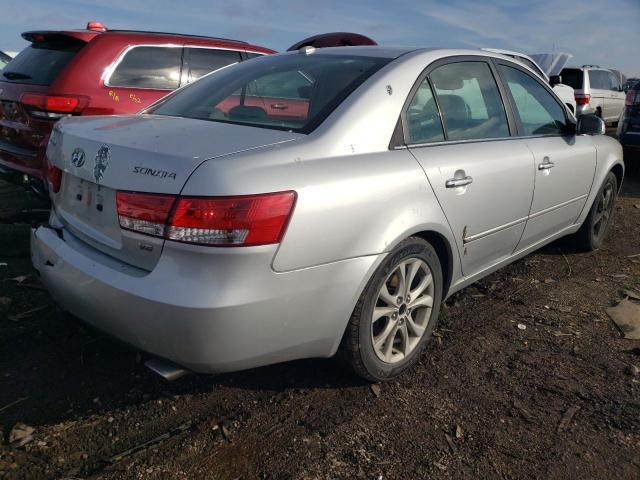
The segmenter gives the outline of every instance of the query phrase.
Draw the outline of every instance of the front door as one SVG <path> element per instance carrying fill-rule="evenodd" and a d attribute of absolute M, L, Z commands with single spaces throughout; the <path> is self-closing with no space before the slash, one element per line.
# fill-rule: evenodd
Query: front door
<path fill-rule="evenodd" d="M 501 63 L 498 69 L 511 95 L 511 100 L 519 120 L 520 134 L 535 157 L 535 191 L 529 217 L 521 243 L 520 249 L 532 245 L 574 224 L 583 209 L 594 178 L 596 162 L 596 152 L 590 136 L 575 135 L 571 128 L 564 109 L 546 86 L 522 69 L 514 65 Z"/>
<path fill-rule="evenodd" d="M 524 229 L 533 195 L 534 179 L 533 157 L 525 142 L 511 137 L 505 108 L 491 67 L 485 60 L 468 60 L 437 65 L 420 84 L 404 115 L 405 139 L 410 151 L 422 166 L 453 231 L 462 261 L 463 274 L 467 276 L 478 273 L 509 257 L 516 248 Z"/>

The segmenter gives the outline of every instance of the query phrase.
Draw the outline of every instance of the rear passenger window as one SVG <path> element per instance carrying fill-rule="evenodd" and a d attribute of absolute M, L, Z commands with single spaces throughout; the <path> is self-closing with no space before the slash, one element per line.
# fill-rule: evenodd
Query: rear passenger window
<path fill-rule="evenodd" d="M 420 85 L 409 105 L 406 114 L 406 120 L 405 127 L 408 144 L 417 144 L 444 141 L 444 136 L 441 122 L 429 82 L 426 78 Z"/>
<path fill-rule="evenodd" d="M 188 81 L 191 82 L 211 72 L 232 64 L 237 63 L 241 60 L 239 51 L 210 49 L 206 48 L 186 48 L 189 56 L 189 72 Z"/>
<path fill-rule="evenodd" d="M 589 77 L 589 81 L 591 89 L 598 89 L 609 90 L 610 88 L 607 72 L 598 70 L 588 70 Z"/>
<path fill-rule="evenodd" d="M 177 89 L 180 82 L 182 59 L 182 48 L 174 47 L 141 46 L 133 48 L 127 52 L 112 74 L 108 82 L 108 86 L 156 89 Z"/>
<path fill-rule="evenodd" d="M 430 75 L 446 129 L 447 140 L 465 140 L 509 137 L 509 132 L 506 114 L 496 83 L 488 64 L 481 62 L 459 62 L 445 65 L 435 69 Z"/>
<path fill-rule="evenodd" d="M 566 130 L 566 117 L 563 108 L 545 88 L 536 80 L 528 74 L 515 68 L 499 64 L 499 70 L 506 80 L 507 84 L 515 103 L 516 110 L 523 126 L 525 135 L 560 135 Z"/>

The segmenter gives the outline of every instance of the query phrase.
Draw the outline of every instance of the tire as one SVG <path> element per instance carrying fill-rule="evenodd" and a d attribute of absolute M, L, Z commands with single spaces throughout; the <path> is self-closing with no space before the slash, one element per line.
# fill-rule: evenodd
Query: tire
<path fill-rule="evenodd" d="M 613 172 L 609 172 L 599 190 L 586 218 L 578 231 L 570 239 L 574 246 L 581 251 L 592 251 L 600 248 L 606 236 L 607 230 L 612 221 L 615 202 L 617 194 L 617 178 Z"/>
<path fill-rule="evenodd" d="M 436 251 L 429 243 L 419 237 L 410 237 L 399 244 L 388 256 L 375 272 L 358 300 L 348 324 L 340 348 L 340 356 L 358 375 L 370 381 L 384 381 L 395 377 L 418 362 L 419 358 L 437 323 L 443 292 L 442 270 Z M 403 289 L 400 273 L 404 269 L 405 279 L 412 275 L 412 281 Z M 374 309 L 378 318 L 374 320 Z"/>

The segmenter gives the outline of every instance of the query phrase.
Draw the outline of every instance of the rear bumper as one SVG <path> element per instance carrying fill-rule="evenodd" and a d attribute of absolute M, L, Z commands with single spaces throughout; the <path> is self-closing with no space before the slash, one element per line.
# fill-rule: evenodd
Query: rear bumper
<path fill-rule="evenodd" d="M 51 228 L 41 227 L 31 232 L 32 263 L 40 273 L 42 281 L 57 302 L 68 311 L 99 329 L 133 346 L 198 372 L 221 372 L 238 370 L 305 357 L 329 357 L 336 351 L 352 310 L 367 279 L 382 257 L 368 256 L 285 273 L 275 273 L 270 266 L 278 246 L 267 246 L 238 249 L 210 249 L 203 254 L 203 248 L 177 244 L 164 249 L 161 259 L 151 273 L 136 269 L 94 250 L 62 229 L 60 236 Z"/>
<path fill-rule="evenodd" d="M 12 173 L 18 176 L 26 176 L 35 178 L 43 182 L 45 179 L 44 163 L 45 153 L 45 149 L 33 150 L 19 149 L 12 147 L 11 148 L 4 143 L 0 143 L 0 167 L 3 171 Z"/>
<path fill-rule="evenodd" d="M 577 105 L 576 108 L 576 117 L 580 115 L 591 114 L 595 114 L 596 110 L 592 105 L 588 104 L 584 105 Z"/>

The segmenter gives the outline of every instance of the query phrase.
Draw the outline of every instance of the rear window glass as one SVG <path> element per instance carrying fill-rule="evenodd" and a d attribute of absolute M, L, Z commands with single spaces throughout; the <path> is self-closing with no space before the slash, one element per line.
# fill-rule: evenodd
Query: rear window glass
<path fill-rule="evenodd" d="M 225 68 L 177 92 L 152 109 L 153 114 L 175 116 L 308 133 L 318 125 L 353 91 L 369 77 L 391 60 L 387 58 L 381 58 L 341 55 L 291 55 L 268 56 Z"/>
<path fill-rule="evenodd" d="M 170 47 L 141 46 L 133 48 L 126 53 L 124 57 L 118 64 L 108 81 L 108 86 L 156 89 L 177 89 L 180 83 L 182 60 L 182 48 Z"/>
<path fill-rule="evenodd" d="M 561 72 L 562 83 L 571 87 L 575 89 L 583 89 L 583 71 L 579 69 L 563 69 Z"/>
<path fill-rule="evenodd" d="M 43 85 L 47 86 L 51 84 L 62 70 L 86 43 L 73 39 L 63 39 L 34 43 L 23 50 L 1 70 L 2 81 L 7 81 L 24 84 Z"/>
<path fill-rule="evenodd" d="M 222 50 L 202 48 L 187 48 L 186 50 L 189 56 L 189 73 L 188 82 L 194 81 L 209 73 L 234 63 L 238 63 L 241 59 L 239 51 L 229 50 Z"/>

